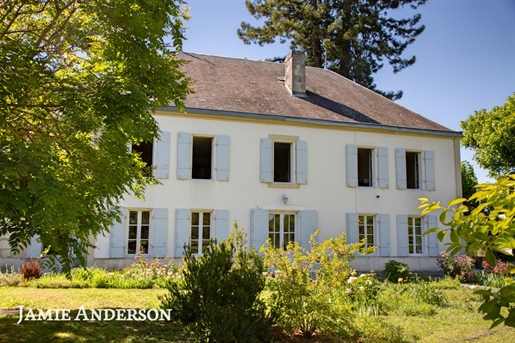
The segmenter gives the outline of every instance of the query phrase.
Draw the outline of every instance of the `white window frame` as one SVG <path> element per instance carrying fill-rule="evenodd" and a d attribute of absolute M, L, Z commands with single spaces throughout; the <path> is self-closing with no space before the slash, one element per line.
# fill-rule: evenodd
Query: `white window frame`
<path fill-rule="evenodd" d="M 424 233 L 425 224 L 423 218 L 417 216 L 413 216 L 407 215 L 408 223 L 408 255 L 413 256 L 423 256 L 426 250 L 425 245 L 425 239 L 423 235 Z M 415 233 L 415 229 L 418 227 L 414 224 L 417 219 L 420 223 L 419 227 L 420 229 L 420 234 Z M 416 244 L 416 238 L 420 236 L 420 244 Z M 417 245 L 420 245 L 420 252 L 416 252 Z M 413 236 L 411 244 L 410 241 L 410 235 Z M 409 251 L 413 248 L 413 252 Z"/>
<path fill-rule="evenodd" d="M 406 162 L 406 189 L 422 189 L 422 179 L 423 181 L 422 174 L 423 167 L 422 165 L 423 161 L 422 156 L 422 152 L 418 151 L 410 150 L 408 150 L 404 153 L 406 154 L 405 158 Z M 409 179 L 408 167 L 409 167 L 407 155 L 408 153 L 413 154 L 416 156 L 415 165 L 413 166 L 415 169 L 415 173 L 412 175 L 416 175 L 416 187 L 413 188 L 409 186 L 408 177 Z"/>
<path fill-rule="evenodd" d="M 215 136 L 211 135 L 193 134 L 191 136 L 191 150 L 190 154 L 191 168 L 191 174 L 190 176 L 191 180 L 201 180 L 209 181 L 214 180 L 215 165 L 216 157 L 215 140 Z M 211 151 L 210 174 L 210 178 L 194 178 L 193 175 L 194 155 L 193 157 L 194 143 L 195 138 L 207 138 L 211 139 Z"/>
<path fill-rule="evenodd" d="M 198 237 L 196 240 L 198 245 L 198 249 L 196 253 L 192 253 L 195 255 L 201 255 L 204 253 L 203 248 L 203 242 L 207 242 L 212 238 L 214 238 L 214 228 L 215 222 L 213 216 L 213 210 L 191 210 L 191 220 L 189 226 L 189 244 L 192 249 L 192 235 L 194 227 L 193 221 L 194 213 L 199 215 L 199 223 L 197 228 L 198 232 Z M 209 214 L 209 236 L 207 239 L 203 237 L 203 229 L 205 224 L 204 221 L 204 214 Z"/>
<path fill-rule="evenodd" d="M 357 166 L 358 186 L 358 187 L 371 188 L 375 187 L 377 186 L 376 175 L 377 174 L 376 169 L 376 157 L 375 159 L 376 153 L 376 147 L 358 146 L 356 152 L 357 150 L 356 162 Z M 368 186 L 362 185 L 359 184 L 360 179 L 359 156 L 359 150 L 366 150 L 370 153 L 368 158 L 369 162 L 369 184 Z"/>
<path fill-rule="evenodd" d="M 126 240 L 127 244 L 126 253 L 129 256 L 143 255 L 146 256 L 150 254 L 151 247 L 153 234 L 153 214 L 152 209 L 146 208 L 128 208 L 128 218 L 125 232 L 127 233 Z M 141 237 L 141 230 L 143 225 L 142 220 L 142 216 L 143 212 L 149 212 L 148 229 L 148 238 L 144 239 L 147 240 L 147 252 L 143 254 L 141 252 L 141 242 L 143 239 Z M 131 222 L 131 212 L 137 212 L 136 233 L 136 239 L 130 238 L 130 234 Z M 135 253 L 129 253 L 129 242 L 136 240 L 136 246 Z"/>
<path fill-rule="evenodd" d="M 378 227 L 378 222 L 377 224 L 378 219 L 376 214 L 370 214 L 358 213 L 358 237 L 359 241 L 365 238 L 365 243 L 364 247 L 369 247 L 373 246 L 376 247 L 376 252 L 379 248 L 379 244 Z M 366 229 L 369 225 L 367 217 L 372 217 L 372 235 L 373 244 L 371 245 L 368 244 L 368 234 Z M 363 236 L 361 233 L 361 226 L 365 230 Z"/>
<path fill-rule="evenodd" d="M 288 140 L 276 140 L 274 139 L 272 143 L 272 152 L 273 174 L 273 183 L 278 184 L 296 184 L 295 174 L 294 169 L 295 171 L 295 145 L 296 141 Z M 289 172 L 289 177 L 290 181 L 276 181 L 275 178 L 276 163 L 275 162 L 275 149 L 276 143 L 285 144 L 289 144 L 290 151 Z"/>
<path fill-rule="evenodd" d="M 285 250 L 288 242 L 293 240 L 293 242 L 298 241 L 298 213 L 289 211 L 268 211 L 268 233 L 267 237 L 272 238 L 272 243 L 276 247 L 275 240 L 271 237 L 271 234 L 279 234 L 279 247 Z M 294 220 L 294 226 L 293 233 L 286 233 L 284 230 L 284 216 L 292 216 Z M 274 216 L 274 221 L 277 214 L 279 217 L 279 231 L 270 231 L 270 227 L 271 217 Z M 293 239 L 285 243 L 285 239 L 286 234 L 293 235 Z"/>

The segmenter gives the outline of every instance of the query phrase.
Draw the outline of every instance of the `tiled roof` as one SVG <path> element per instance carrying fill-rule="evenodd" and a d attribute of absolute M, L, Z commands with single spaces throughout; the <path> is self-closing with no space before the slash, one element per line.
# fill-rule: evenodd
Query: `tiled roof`
<path fill-rule="evenodd" d="M 196 109 L 282 116 L 318 120 L 371 124 L 431 130 L 450 130 L 387 99 L 331 71 L 312 67 L 306 67 L 306 97 L 293 97 L 284 84 L 285 64 L 187 53 L 181 53 L 178 57 L 189 62 L 180 68 L 193 80 L 192 87 L 196 93 L 188 95 L 186 102 L 187 109 Z"/>

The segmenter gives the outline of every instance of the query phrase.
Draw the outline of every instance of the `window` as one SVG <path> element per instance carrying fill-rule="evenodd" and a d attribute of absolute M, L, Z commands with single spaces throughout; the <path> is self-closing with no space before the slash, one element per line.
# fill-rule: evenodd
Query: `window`
<path fill-rule="evenodd" d="M 373 187 L 373 164 L 372 160 L 373 156 L 373 149 L 363 148 L 357 148 L 357 156 L 358 178 L 358 186 L 369 187 Z"/>
<path fill-rule="evenodd" d="M 417 152 L 412 152 L 406 151 L 406 185 L 408 189 L 416 189 L 420 188 L 420 154 Z"/>
<path fill-rule="evenodd" d="M 152 167 L 153 163 L 153 142 L 141 142 L 143 143 L 136 144 L 132 144 L 132 151 L 133 153 L 137 153 L 139 154 L 141 159 L 146 165 L 146 173 L 150 175 L 151 171 L 150 167 Z"/>
<path fill-rule="evenodd" d="M 408 217 L 408 250 L 409 254 L 422 254 L 422 234 L 421 217 Z"/>
<path fill-rule="evenodd" d="M 374 216 L 370 215 L 359 215 L 358 220 L 358 229 L 359 241 L 365 240 L 365 246 L 363 247 L 368 247 L 375 246 L 374 233 Z"/>
<path fill-rule="evenodd" d="M 150 211 L 129 211 L 129 228 L 128 235 L 127 254 L 149 254 L 150 221 Z"/>
<path fill-rule="evenodd" d="M 192 144 L 192 179 L 212 179 L 212 145 L 213 137 L 193 137 Z"/>
<path fill-rule="evenodd" d="M 209 241 L 211 237 L 211 212 L 191 212 L 191 219 L 190 242 L 191 252 L 194 254 L 201 254 L 207 249 L 209 245 Z"/>
<path fill-rule="evenodd" d="M 274 182 L 288 183 L 292 182 L 292 152 L 291 154 L 292 147 L 292 143 L 280 142 L 274 142 Z"/>
<path fill-rule="evenodd" d="M 289 242 L 295 241 L 295 214 L 281 213 L 269 213 L 269 227 L 268 231 L 269 233 L 268 237 L 272 240 L 272 244 L 277 248 L 285 249 Z"/>

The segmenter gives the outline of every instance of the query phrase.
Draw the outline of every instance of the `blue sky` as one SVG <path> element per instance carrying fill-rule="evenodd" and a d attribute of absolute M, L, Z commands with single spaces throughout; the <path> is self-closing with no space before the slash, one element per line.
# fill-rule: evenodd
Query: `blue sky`
<path fill-rule="evenodd" d="M 417 56 L 417 63 L 395 75 L 387 64 L 375 77 L 377 88 L 384 90 L 403 90 L 404 96 L 397 103 L 455 131 L 461 131 L 460 122 L 478 110 L 491 108 L 505 103 L 507 97 L 515 93 L 515 0 L 430 0 L 416 11 L 422 14 L 422 22 L 427 28 L 406 51 L 405 56 Z M 187 28 L 183 51 L 212 55 L 263 60 L 270 57 L 286 56 L 290 45 L 277 43 L 261 47 L 257 45 L 244 45 L 235 33 L 242 21 L 258 23 L 247 11 L 244 0 L 186 0 L 192 18 L 184 24 Z M 486 172 L 474 164 L 480 182 L 487 181 Z M 462 160 L 472 161 L 472 150 L 462 149 Z M 410 9 L 400 9 L 397 13 L 409 15 L 416 12 Z"/>

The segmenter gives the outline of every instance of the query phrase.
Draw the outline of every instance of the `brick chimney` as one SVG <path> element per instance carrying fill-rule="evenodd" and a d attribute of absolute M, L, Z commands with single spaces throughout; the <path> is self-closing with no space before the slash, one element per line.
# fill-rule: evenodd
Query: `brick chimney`
<path fill-rule="evenodd" d="M 299 51 L 293 50 L 286 56 L 285 62 L 285 84 L 288 89 L 292 94 L 292 95 L 301 97 L 306 96 L 306 87 L 305 64 L 305 57 L 303 53 Z"/>

